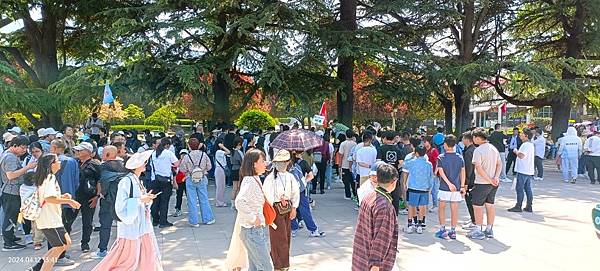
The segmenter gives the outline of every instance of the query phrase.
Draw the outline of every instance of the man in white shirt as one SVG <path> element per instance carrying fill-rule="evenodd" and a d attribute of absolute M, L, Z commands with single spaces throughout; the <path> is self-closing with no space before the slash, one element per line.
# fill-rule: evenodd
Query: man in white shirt
<path fill-rule="evenodd" d="M 533 195 L 531 185 L 535 172 L 534 162 L 536 154 L 534 144 L 530 141 L 533 137 L 533 133 L 530 129 L 526 128 L 519 135 L 523 143 L 518 150 L 513 150 L 516 157 L 515 170 L 517 173 L 517 181 L 516 185 L 517 201 L 516 205 L 512 208 L 508 209 L 509 212 L 522 212 L 523 210 L 527 212 L 532 212 L 532 207 Z M 527 196 L 527 202 L 526 207 L 522 210 L 522 204 L 525 193 Z"/>
<path fill-rule="evenodd" d="M 351 170 L 352 166 L 351 161 L 349 161 L 349 156 L 351 151 L 356 145 L 354 137 L 354 132 L 351 130 L 346 130 L 346 140 L 343 142 L 341 144 L 338 151 L 342 157 L 340 166 L 342 171 L 342 179 L 344 184 L 345 194 L 345 199 L 350 200 L 352 196 L 357 197 L 356 188 Z"/>
<path fill-rule="evenodd" d="M 360 186 L 369 179 L 370 169 L 372 165 L 376 162 L 377 158 L 377 152 L 376 148 L 372 145 L 373 135 L 369 132 L 365 132 L 363 135 L 363 146 L 356 151 L 356 160 L 358 168 L 358 173 L 360 177 Z"/>
<path fill-rule="evenodd" d="M 542 128 L 536 128 L 535 131 L 535 137 L 533 141 L 533 142 L 535 149 L 535 159 L 534 157 L 535 168 L 537 171 L 537 176 L 533 179 L 537 181 L 542 181 L 543 179 L 543 161 L 545 156 L 546 146 L 546 140 L 541 129 Z"/>
<path fill-rule="evenodd" d="M 584 151 L 588 156 L 588 175 L 592 184 L 595 184 L 597 181 L 600 185 L 600 131 L 595 131 L 593 136 L 589 137 L 586 141 L 584 145 Z"/>

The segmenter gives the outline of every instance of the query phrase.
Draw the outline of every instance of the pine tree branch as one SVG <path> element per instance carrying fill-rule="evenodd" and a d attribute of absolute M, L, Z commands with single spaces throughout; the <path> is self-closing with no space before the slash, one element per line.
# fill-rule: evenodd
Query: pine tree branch
<path fill-rule="evenodd" d="M 485 79 L 481 80 L 493 86 L 497 94 L 509 102 L 514 105 L 521 106 L 529 106 L 540 107 L 550 105 L 551 103 L 550 99 L 543 97 L 527 100 L 519 100 L 516 96 L 511 96 L 505 93 L 504 89 L 500 83 L 500 76 L 496 76 L 495 82 Z"/>
<path fill-rule="evenodd" d="M 14 59 L 17 63 L 20 66 L 26 71 L 32 80 L 34 84 L 38 87 L 41 87 L 41 83 L 37 75 L 37 74 L 27 62 L 19 49 L 14 47 L 0 47 L 1 48 L 2 48 L 12 55 Z"/>

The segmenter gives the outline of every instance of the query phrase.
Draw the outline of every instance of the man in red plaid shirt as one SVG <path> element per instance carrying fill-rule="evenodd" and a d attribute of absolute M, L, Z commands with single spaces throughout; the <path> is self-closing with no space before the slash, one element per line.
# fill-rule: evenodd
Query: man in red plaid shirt
<path fill-rule="evenodd" d="M 395 188 L 398 177 L 398 170 L 391 165 L 385 164 L 377 167 L 377 176 L 378 186 L 375 191 L 366 196 L 361 203 L 353 245 L 352 266 L 352 271 L 389 271 L 393 269 L 397 251 L 398 231 L 398 227 L 395 210 L 392 203 L 392 198 L 390 194 Z"/>

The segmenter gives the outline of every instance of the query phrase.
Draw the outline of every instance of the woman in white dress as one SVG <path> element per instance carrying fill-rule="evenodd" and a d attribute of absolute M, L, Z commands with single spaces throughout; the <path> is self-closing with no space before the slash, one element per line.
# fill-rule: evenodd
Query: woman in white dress
<path fill-rule="evenodd" d="M 121 221 L 117 221 L 117 239 L 111 248 L 108 254 L 93 270 L 101 271 L 110 270 L 138 270 L 145 271 L 149 270 L 162 271 L 161 258 L 157 242 L 154 233 L 150 215 L 150 206 L 156 195 L 147 191 L 139 177 L 145 170 L 147 162 L 153 151 L 146 151 L 141 153 L 137 153 L 130 157 L 126 164 L 126 168 L 132 172 L 119 181 L 117 196 L 115 202 L 115 213 Z"/>

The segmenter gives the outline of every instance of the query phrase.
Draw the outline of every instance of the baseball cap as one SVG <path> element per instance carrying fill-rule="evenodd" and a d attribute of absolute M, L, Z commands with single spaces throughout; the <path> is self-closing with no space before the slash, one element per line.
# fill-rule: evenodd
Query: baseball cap
<path fill-rule="evenodd" d="M 37 134 L 39 138 L 40 136 L 40 138 L 45 136 L 45 128 L 41 128 L 37 130 Z"/>
<path fill-rule="evenodd" d="M 52 135 L 56 135 L 58 133 L 54 128 L 50 127 L 51 128 L 46 128 L 43 133 L 44 136 Z"/>
<path fill-rule="evenodd" d="M 20 127 L 16 126 L 15 126 L 11 128 L 6 131 L 16 134 L 21 134 L 22 131 Z"/>
<path fill-rule="evenodd" d="M 9 132 L 5 132 L 3 135 L 3 141 L 6 143 L 10 142 L 12 139 L 16 137 L 17 136 Z"/>
<path fill-rule="evenodd" d="M 91 152 L 94 152 L 94 147 L 91 143 L 87 142 L 83 142 L 78 145 L 72 148 L 76 151 L 87 150 Z"/>
<path fill-rule="evenodd" d="M 56 134 L 56 138 L 60 138 L 59 139 L 63 137 L 64 135 L 63 134 L 59 132 L 59 133 Z"/>

